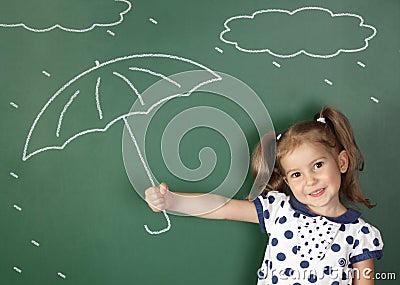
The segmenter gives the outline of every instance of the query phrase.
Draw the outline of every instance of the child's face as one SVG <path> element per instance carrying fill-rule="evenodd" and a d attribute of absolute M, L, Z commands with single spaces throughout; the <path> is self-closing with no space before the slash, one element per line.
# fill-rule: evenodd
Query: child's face
<path fill-rule="evenodd" d="M 339 192 L 341 181 L 341 173 L 347 172 L 348 164 L 348 157 L 346 151 L 342 151 L 337 155 L 327 150 L 327 148 L 320 144 L 303 143 L 292 152 L 284 156 L 280 161 L 281 165 L 284 170 L 284 181 L 288 184 L 297 200 L 308 206 L 310 210 L 318 214 L 328 216 L 336 216 L 343 213 L 343 206 L 339 200 Z"/>

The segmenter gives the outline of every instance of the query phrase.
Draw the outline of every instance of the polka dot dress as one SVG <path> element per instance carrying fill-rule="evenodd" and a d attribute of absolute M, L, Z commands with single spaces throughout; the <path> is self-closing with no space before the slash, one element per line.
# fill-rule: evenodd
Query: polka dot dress
<path fill-rule="evenodd" d="M 383 243 L 379 231 L 360 218 L 361 214 L 353 209 L 349 209 L 341 216 L 334 218 L 319 216 L 309 211 L 307 207 L 293 197 L 272 190 L 265 196 L 260 196 L 254 201 L 257 211 L 262 231 L 269 234 L 269 241 L 261 267 L 258 272 L 258 285 L 275 284 L 289 284 L 293 285 L 306 284 L 327 284 L 331 285 L 352 284 L 352 276 L 356 276 L 352 270 L 352 264 L 372 258 L 380 259 L 383 255 L 382 249 Z"/>

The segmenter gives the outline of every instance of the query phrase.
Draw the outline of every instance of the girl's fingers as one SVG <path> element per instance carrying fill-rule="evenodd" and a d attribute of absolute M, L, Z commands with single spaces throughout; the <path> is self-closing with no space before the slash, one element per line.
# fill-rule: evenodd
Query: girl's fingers
<path fill-rule="evenodd" d="M 162 196 L 160 190 L 159 191 L 158 187 L 150 187 L 152 188 L 148 188 L 145 192 L 146 199 L 147 198 L 152 199 L 156 199 Z"/>
<path fill-rule="evenodd" d="M 168 189 L 168 185 L 164 182 L 162 182 L 159 187 L 159 190 L 161 194 L 165 195 L 167 193 Z"/>
<path fill-rule="evenodd" d="M 154 201 L 152 201 L 151 205 L 154 211 L 155 210 L 160 211 L 165 210 L 165 200 L 164 198 L 160 198 Z"/>
<path fill-rule="evenodd" d="M 152 201 L 156 200 L 162 197 L 161 193 L 160 192 L 156 192 L 150 195 L 151 202 Z"/>
<path fill-rule="evenodd" d="M 168 192 L 168 188 L 167 184 L 163 183 L 162 183 L 157 187 L 151 187 L 145 190 L 145 199 L 153 211 L 158 212 L 165 210 L 166 206 L 166 200 L 165 196 Z"/>
<path fill-rule="evenodd" d="M 161 197 L 157 199 L 152 201 L 152 204 L 156 206 L 161 206 L 165 204 L 165 198 Z"/>

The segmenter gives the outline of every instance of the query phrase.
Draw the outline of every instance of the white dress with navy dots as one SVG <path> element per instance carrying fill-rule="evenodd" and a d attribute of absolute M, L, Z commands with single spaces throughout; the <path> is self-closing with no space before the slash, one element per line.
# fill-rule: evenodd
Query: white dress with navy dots
<path fill-rule="evenodd" d="M 352 270 L 352 264 L 372 258 L 380 259 L 383 255 L 382 249 L 383 243 L 379 231 L 374 227 L 360 218 L 361 213 L 349 208 L 345 214 L 335 218 L 319 216 L 313 213 L 303 204 L 294 197 L 276 191 L 272 191 L 265 195 L 259 196 L 254 202 L 256 207 L 261 228 L 263 232 L 269 234 L 269 241 L 261 267 L 258 272 L 258 285 L 275 284 L 327 284 L 331 285 L 352 284 L 352 279 L 357 277 L 357 272 Z"/>

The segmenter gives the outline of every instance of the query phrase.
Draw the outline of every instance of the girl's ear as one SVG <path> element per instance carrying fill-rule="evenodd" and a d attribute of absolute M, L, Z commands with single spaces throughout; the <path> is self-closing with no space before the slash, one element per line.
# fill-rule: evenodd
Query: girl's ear
<path fill-rule="evenodd" d="M 349 157 L 347 151 L 343 150 L 339 153 L 338 157 L 339 167 L 340 172 L 343 173 L 347 172 L 349 164 Z"/>

